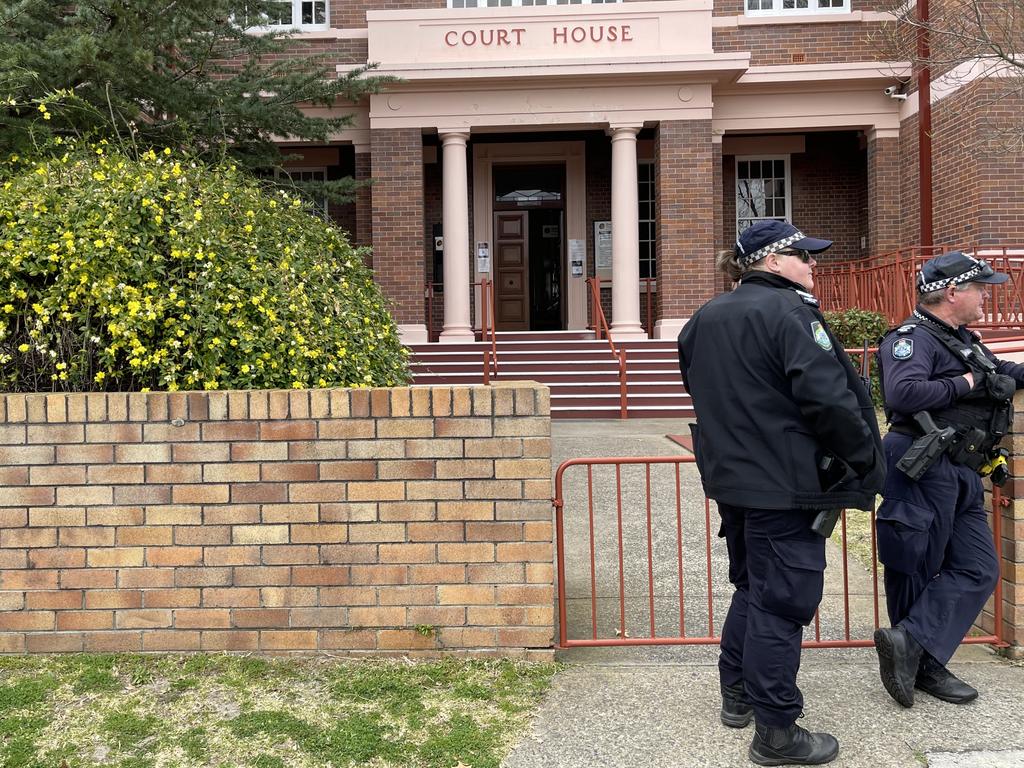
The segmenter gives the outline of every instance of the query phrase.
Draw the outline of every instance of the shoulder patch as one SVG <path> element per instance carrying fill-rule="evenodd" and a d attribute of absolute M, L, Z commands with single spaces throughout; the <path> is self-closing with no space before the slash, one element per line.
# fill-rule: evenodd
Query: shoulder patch
<path fill-rule="evenodd" d="M 823 349 L 827 351 L 832 351 L 832 343 L 827 333 L 822 325 L 819 321 L 815 320 L 810 323 L 812 335 L 816 343 Z"/>
<path fill-rule="evenodd" d="M 794 289 L 797 294 L 801 298 L 804 303 L 815 307 L 819 306 L 819 302 L 816 297 L 812 294 L 807 292 L 796 289 Z"/>
<path fill-rule="evenodd" d="M 903 338 L 897 340 L 892 347 L 892 357 L 897 360 L 905 360 L 911 358 L 913 354 L 913 340 L 908 338 Z"/>

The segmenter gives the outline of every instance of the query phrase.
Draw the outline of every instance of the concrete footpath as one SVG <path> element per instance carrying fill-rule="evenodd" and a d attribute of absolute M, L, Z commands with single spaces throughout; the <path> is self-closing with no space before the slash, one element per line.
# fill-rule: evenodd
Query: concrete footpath
<path fill-rule="evenodd" d="M 651 471 L 651 536 L 647 536 L 647 479 L 642 468 L 622 469 L 619 484 L 606 468 L 595 468 L 589 482 L 594 489 L 593 537 L 588 522 L 586 469 L 575 466 L 566 472 L 567 633 L 569 637 L 618 636 L 624 623 L 627 637 L 649 636 L 652 621 L 658 636 L 679 635 L 681 619 L 690 638 L 717 634 L 730 594 L 723 543 L 717 537 L 717 514 L 711 510 L 712 566 L 707 567 L 707 518 L 694 467 L 685 465 L 680 472 L 681 504 L 675 504 L 675 477 Z M 753 729 L 728 729 L 718 722 L 717 649 L 712 646 L 658 646 L 652 647 L 573 649 L 557 656 L 564 664 L 527 735 L 502 764 L 506 768 L 544 768 L 594 766 L 739 768 L 753 765 L 745 757 Z M 952 706 L 920 693 L 913 709 L 903 709 L 888 697 L 880 683 L 874 649 L 804 650 L 799 680 L 805 699 L 804 727 L 830 731 L 842 744 L 835 768 L 1024 768 L 1024 666 L 1014 665 L 975 645 L 962 647 L 949 667 L 981 691 L 980 699 L 966 706 Z M 664 435 L 689 433 L 686 420 L 552 422 L 554 466 L 571 457 L 677 455 L 686 452 Z M 819 631 L 822 639 L 843 638 L 848 627 L 851 638 L 869 637 L 873 626 L 873 579 L 870 570 L 851 557 L 843 568 L 841 549 L 830 543 Z M 843 583 L 849 584 L 851 615 L 843 617 Z M 619 538 L 625 551 L 621 571 L 617 559 Z M 621 487 L 622 506 L 616 504 L 616 485 Z M 713 610 L 709 631 L 708 604 Z"/>

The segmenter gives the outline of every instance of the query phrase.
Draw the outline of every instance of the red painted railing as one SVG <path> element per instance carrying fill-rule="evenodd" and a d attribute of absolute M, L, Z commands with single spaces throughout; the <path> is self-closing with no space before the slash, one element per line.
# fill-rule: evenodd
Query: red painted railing
<path fill-rule="evenodd" d="M 494 290 L 494 282 L 483 276 L 480 281 L 481 311 L 481 340 L 485 343 L 483 361 L 483 383 L 488 385 L 491 375 L 497 376 L 498 370 L 496 345 Z"/>
<path fill-rule="evenodd" d="M 496 335 L 494 306 L 494 282 L 484 276 L 480 282 L 473 283 L 473 287 L 480 286 L 481 334 L 481 341 L 490 343 L 485 347 L 483 365 L 483 383 L 487 384 L 492 376 L 497 376 L 498 368 L 496 349 Z M 435 290 L 444 284 L 439 282 L 425 282 L 424 287 L 424 296 L 426 304 L 426 315 L 427 337 L 430 344 L 438 341 L 440 332 L 434 325 L 434 306 Z"/>
<path fill-rule="evenodd" d="M 618 366 L 620 389 L 620 419 L 627 419 L 627 406 L 626 354 L 624 349 L 617 349 L 610 336 L 610 330 L 600 300 L 599 280 L 595 278 L 587 278 L 586 282 L 590 290 L 591 304 L 591 321 L 590 329 L 594 330 L 596 339 L 600 340 L 603 333 L 608 342 L 613 357 L 617 360 Z"/>
<path fill-rule="evenodd" d="M 904 248 L 884 255 L 856 261 L 820 265 L 814 270 L 815 292 L 824 310 L 864 309 L 881 313 L 894 325 L 910 315 L 916 303 L 916 277 L 923 263 L 933 256 L 943 252 L 954 250 L 953 246 Z M 962 246 L 958 249 L 985 260 L 997 271 L 1009 274 L 1011 279 L 1006 284 L 990 286 L 991 299 L 986 303 L 986 320 L 973 324 L 977 327 L 1000 328 L 1024 328 L 1024 246 L 1006 247 Z"/>
<path fill-rule="evenodd" d="M 710 645 L 720 643 L 720 626 L 716 626 L 712 544 L 714 537 L 710 500 L 704 498 L 694 474 L 692 488 L 683 488 L 682 469 L 696 461 L 693 456 L 621 457 L 572 459 L 562 463 L 556 472 L 554 505 L 556 526 L 559 647 L 675 645 Z M 815 612 L 813 639 L 803 640 L 804 648 L 871 647 L 873 630 L 881 626 L 879 583 L 875 528 L 871 523 L 871 620 L 860 614 L 860 637 L 851 628 L 851 604 L 847 514 L 845 509 L 841 517 L 843 605 L 841 621 L 830 613 L 825 616 L 834 629 L 823 638 L 821 613 Z M 573 561 L 574 587 L 589 586 L 588 593 L 572 599 L 589 602 L 589 620 L 570 623 L 568 610 L 566 525 L 576 533 L 573 551 L 589 554 L 589 562 Z M 1002 578 L 995 587 L 992 634 L 966 637 L 963 642 L 1005 645 L 1003 638 Z M 992 491 L 992 527 L 995 550 L 999 557 L 1002 532 L 1002 509 L 1008 505 L 997 486 Z M 586 467 L 586 478 L 572 484 L 572 507 L 566 507 L 565 473 L 574 467 Z M 683 514 L 693 514 L 693 503 L 703 498 L 703 525 L 696 531 L 683 525 Z M 657 570 L 662 577 L 660 584 L 678 586 L 678 595 L 662 595 L 663 609 L 659 611 L 655 588 Z M 725 584 L 719 595 L 719 608 L 726 607 L 732 589 Z M 623 473 L 631 466 L 644 472 L 624 481 Z M 668 469 L 657 478 L 658 486 L 652 492 L 652 473 Z M 706 621 L 701 607 L 694 612 L 693 603 L 706 601 Z M 598 605 L 610 599 L 615 600 L 614 610 Z M 700 551 L 699 565 L 686 557 Z M 688 581 L 697 581 L 696 591 L 687 592 Z M 691 605 L 688 631 L 686 606 Z M 596 475 L 603 468 L 613 475 Z M 656 543 L 663 556 L 655 558 Z M 670 631 L 658 633 L 659 624 Z M 684 548 L 687 534 L 693 537 Z M 595 494 L 595 482 L 602 485 Z"/>

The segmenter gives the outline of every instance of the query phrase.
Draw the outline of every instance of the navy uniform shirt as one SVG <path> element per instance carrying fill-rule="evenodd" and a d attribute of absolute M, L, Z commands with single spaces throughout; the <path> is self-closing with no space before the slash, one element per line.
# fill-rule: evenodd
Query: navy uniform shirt
<path fill-rule="evenodd" d="M 968 366 L 928 330 L 918 325 L 903 325 L 887 334 L 880 345 L 878 358 L 882 371 L 885 404 L 893 413 L 892 424 L 913 424 L 912 415 L 921 410 L 935 411 L 948 407 L 972 390 L 964 375 L 969 370 Z M 1016 380 L 1018 389 L 1024 387 L 1024 364 L 1001 361 L 982 345 L 983 352 L 996 364 L 996 372 L 1010 376 Z M 977 339 L 965 325 L 953 328 L 919 306 L 916 311 L 952 332 L 967 344 L 977 343 Z"/>

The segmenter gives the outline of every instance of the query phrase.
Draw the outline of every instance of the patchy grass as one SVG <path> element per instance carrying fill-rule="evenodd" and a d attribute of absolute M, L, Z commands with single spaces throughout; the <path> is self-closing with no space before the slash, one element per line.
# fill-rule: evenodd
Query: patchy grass
<path fill-rule="evenodd" d="M 444 661 L 424 663 L 378 660 L 272 659 L 225 655 L 162 656 L 83 655 L 0 658 L 0 768 L 206 768 L 346 768 L 350 766 L 448 768 L 459 765 L 476 768 L 496 768 L 512 746 L 550 682 L 555 666 L 507 661 Z"/>
<path fill-rule="evenodd" d="M 872 565 L 872 533 L 874 514 L 863 510 L 847 509 L 846 514 L 846 534 L 851 565 L 858 562 L 870 572 Z M 839 521 L 830 539 L 840 548 L 843 542 L 842 521 Z M 876 506 L 881 501 L 880 497 L 876 502 Z"/>

